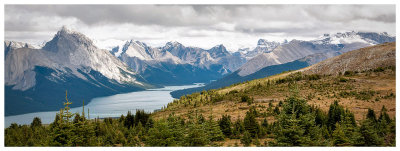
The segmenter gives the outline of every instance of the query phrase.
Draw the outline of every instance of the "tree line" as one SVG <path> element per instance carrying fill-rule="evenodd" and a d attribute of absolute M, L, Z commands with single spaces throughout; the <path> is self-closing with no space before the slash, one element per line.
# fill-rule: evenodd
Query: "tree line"
<path fill-rule="evenodd" d="M 299 97 L 296 93 L 296 87 L 294 86 L 292 95 L 274 108 L 274 121 L 269 121 L 265 118 L 260 122 L 261 115 L 254 106 L 250 107 L 244 118 L 233 121 L 229 115 L 224 115 L 216 120 L 212 115 L 206 118 L 194 111 L 189 114 L 187 118 L 170 114 L 167 118 L 154 120 L 150 113 L 138 109 L 135 114 L 128 112 L 126 116 L 122 115 L 118 118 L 110 118 L 89 120 L 85 118 L 85 112 L 70 114 L 68 105 L 71 103 L 66 99 L 65 108 L 60 110 L 52 123 L 48 125 L 42 125 L 40 118 L 35 117 L 30 125 L 18 125 L 14 123 L 9 127 L 5 129 L 5 146 L 221 146 L 228 139 L 239 139 L 242 146 L 353 146 L 395 146 L 395 119 L 390 118 L 385 107 L 381 109 L 379 116 L 377 117 L 374 110 L 369 109 L 365 119 L 357 123 L 352 112 L 346 109 L 336 101 L 330 105 L 329 111 L 326 113 L 317 107 L 308 105 L 306 100 Z M 251 102 L 252 98 L 242 97 L 242 101 Z"/>

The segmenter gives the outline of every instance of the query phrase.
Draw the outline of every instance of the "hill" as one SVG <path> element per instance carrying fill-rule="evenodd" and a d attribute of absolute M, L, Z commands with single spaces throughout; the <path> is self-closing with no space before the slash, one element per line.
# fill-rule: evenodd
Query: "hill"
<path fill-rule="evenodd" d="M 232 121 L 243 121 L 250 109 L 254 108 L 257 113 L 257 122 L 262 123 L 265 118 L 270 125 L 279 122 L 276 111 L 278 112 L 282 110 L 282 106 L 293 93 L 293 87 L 297 88 L 298 97 L 306 100 L 307 104 L 311 106 L 319 109 L 326 114 L 332 110 L 332 105 L 336 103 L 353 114 L 357 125 L 364 123 L 367 114 L 370 110 L 377 111 L 373 115 L 378 116 L 386 112 L 391 118 L 395 118 L 395 82 L 395 43 L 392 42 L 364 48 L 348 52 L 336 57 L 328 59 L 324 61 L 309 67 L 295 71 L 287 72 L 261 79 L 235 84 L 225 88 L 194 93 L 176 100 L 160 111 L 151 115 L 156 119 L 162 119 L 167 118 L 170 114 L 188 119 L 193 114 L 200 114 L 205 117 L 212 117 L 216 119 L 220 119 L 225 115 L 229 115 Z M 224 142 L 224 146 L 229 146 L 239 142 L 239 140 L 230 140 Z"/>

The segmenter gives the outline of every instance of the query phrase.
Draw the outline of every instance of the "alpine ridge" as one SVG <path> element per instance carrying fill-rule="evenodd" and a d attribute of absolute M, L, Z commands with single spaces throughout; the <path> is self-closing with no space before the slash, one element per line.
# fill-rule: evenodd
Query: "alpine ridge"
<path fill-rule="evenodd" d="M 42 49 L 22 48 L 10 50 L 5 59 L 6 115 L 20 114 L 35 111 L 56 110 L 63 104 L 56 100 L 62 100 L 61 94 L 68 90 L 73 94 L 71 99 L 77 98 L 89 100 L 94 97 L 116 94 L 117 93 L 141 90 L 151 86 L 143 78 L 106 50 L 98 49 L 91 40 L 82 34 L 63 27 Z M 55 94 L 60 94 L 59 97 L 48 97 Z"/>

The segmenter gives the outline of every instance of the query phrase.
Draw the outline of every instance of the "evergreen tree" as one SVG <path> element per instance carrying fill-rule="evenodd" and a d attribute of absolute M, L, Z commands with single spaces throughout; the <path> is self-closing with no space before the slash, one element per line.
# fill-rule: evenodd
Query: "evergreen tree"
<path fill-rule="evenodd" d="M 220 141 L 224 139 L 224 135 L 219 126 L 217 122 L 213 120 L 212 115 L 209 118 L 209 120 L 207 120 L 204 126 L 205 126 L 205 129 L 207 134 L 210 141 Z"/>
<path fill-rule="evenodd" d="M 204 146 L 208 144 L 209 144 L 209 139 L 207 138 L 207 134 L 203 126 L 194 122 L 195 123 L 190 123 L 188 126 L 188 134 L 185 139 L 185 145 L 190 146 Z"/>
<path fill-rule="evenodd" d="M 336 146 L 342 146 L 349 145 L 349 140 L 346 136 L 343 129 L 342 128 L 339 123 L 336 123 L 335 127 L 337 128 L 333 131 L 332 135 L 333 139 L 333 144 Z"/>
<path fill-rule="evenodd" d="M 179 143 L 175 142 L 175 138 L 168 127 L 168 123 L 164 121 L 162 121 L 155 124 L 154 127 L 149 129 L 149 135 L 147 140 L 146 141 L 146 145 L 153 146 L 177 146 L 178 144 Z"/>
<path fill-rule="evenodd" d="M 386 110 L 385 106 L 382 106 L 381 113 L 379 117 L 379 121 L 383 121 L 383 119 L 386 123 L 387 124 L 391 123 L 392 120 L 391 119 L 387 113 L 387 108 Z"/>
<path fill-rule="evenodd" d="M 246 130 L 250 133 L 252 137 L 255 137 L 256 135 L 259 131 L 259 125 L 255 118 L 256 118 L 255 111 L 255 109 L 254 108 L 250 108 L 250 110 L 246 112 L 246 115 L 244 119 L 244 126 L 245 130 Z"/>
<path fill-rule="evenodd" d="M 374 122 L 377 122 L 376 116 L 374 110 L 369 108 L 367 113 L 367 117 L 365 118 L 369 119 Z"/>
<path fill-rule="evenodd" d="M 250 146 L 251 142 L 252 142 L 252 138 L 250 133 L 246 130 L 243 135 L 241 139 L 240 140 L 241 143 L 245 146 Z"/>
<path fill-rule="evenodd" d="M 342 121 L 342 117 L 344 117 L 344 108 L 338 104 L 338 101 L 334 101 L 334 103 L 330 105 L 330 107 L 328 113 L 328 119 L 327 121 L 328 127 L 332 133 L 332 131 L 336 129 L 335 128 L 337 122 L 341 122 Z"/>
<path fill-rule="evenodd" d="M 225 136 L 230 137 L 232 134 L 232 130 L 231 125 L 232 125 L 231 121 L 231 117 L 228 115 L 223 115 L 221 119 L 219 121 L 219 123 L 218 121 L 221 130 Z"/>
<path fill-rule="evenodd" d="M 135 124 L 135 118 L 133 114 L 132 116 L 132 114 L 129 110 L 126 117 L 125 116 L 124 126 L 128 128 L 132 128 Z"/>
<path fill-rule="evenodd" d="M 41 127 L 42 125 L 41 119 L 39 117 L 35 117 L 32 122 L 31 124 L 31 128 L 37 127 Z"/>
<path fill-rule="evenodd" d="M 268 128 L 268 122 L 266 118 L 265 117 L 261 125 L 266 128 Z"/>
<path fill-rule="evenodd" d="M 375 122 L 371 117 L 365 120 L 361 123 L 360 132 L 362 136 L 362 138 L 365 146 L 378 146 L 382 144 L 383 142 L 383 140 L 379 137 L 375 128 Z M 368 114 L 370 114 L 369 112 Z"/>

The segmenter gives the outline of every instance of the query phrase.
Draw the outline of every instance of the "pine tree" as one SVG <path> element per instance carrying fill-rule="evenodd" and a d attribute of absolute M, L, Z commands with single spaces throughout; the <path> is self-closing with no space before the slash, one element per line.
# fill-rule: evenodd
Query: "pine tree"
<path fill-rule="evenodd" d="M 254 108 L 250 108 L 250 110 L 246 112 L 246 115 L 244 119 L 244 126 L 245 130 L 246 130 L 250 133 L 252 137 L 255 137 L 257 133 L 258 135 L 259 129 L 259 125 L 255 118 L 256 118 L 255 111 L 255 109 Z"/>
<path fill-rule="evenodd" d="M 31 124 L 31 128 L 40 127 L 42 126 L 42 123 L 40 118 L 39 117 L 35 117 L 32 122 Z"/>
<path fill-rule="evenodd" d="M 52 132 L 51 136 L 53 141 L 50 144 L 53 146 L 70 146 L 72 142 L 71 139 L 74 135 L 73 130 L 72 132 L 73 126 L 71 122 L 70 124 L 70 118 L 72 118 L 73 114 L 70 112 L 68 111 L 70 110 L 69 105 L 73 103 L 68 101 L 67 92 L 66 90 L 66 102 L 64 102 L 65 108 L 60 110 L 58 121 L 59 123 L 54 125 L 51 130 Z"/>
<path fill-rule="evenodd" d="M 252 138 L 250 133 L 246 130 L 243 135 L 241 139 L 240 140 L 241 143 L 245 146 L 250 146 L 251 142 L 252 142 Z"/>
<path fill-rule="evenodd" d="M 147 140 L 146 138 L 146 144 L 150 146 L 176 146 L 177 144 L 177 142 L 175 142 L 175 138 L 168 127 L 168 123 L 165 121 L 160 121 L 162 122 L 157 122 L 154 126 L 154 128 L 150 128 L 149 131 L 149 135 Z"/>
<path fill-rule="evenodd" d="M 209 144 L 209 139 L 207 138 L 207 134 L 203 126 L 194 122 L 195 123 L 190 123 L 188 126 L 188 133 L 185 139 L 185 145 L 190 146 L 204 146 L 208 144 Z"/>
<path fill-rule="evenodd" d="M 230 137 L 232 134 L 232 130 L 231 125 L 232 125 L 231 121 L 231 117 L 228 115 L 223 115 L 221 119 L 219 121 L 219 125 L 221 130 L 225 136 Z"/>
<path fill-rule="evenodd" d="M 374 122 L 377 122 L 376 116 L 374 110 L 369 108 L 367 113 L 367 117 L 365 118 L 369 119 Z"/>
<path fill-rule="evenodd" d="M 349 145 L 349 140 L 346 136 L 343 129 L 342 128 L 339 123 L 336 123 L 335 127 L 337 128 L 333 131 L 332 135 L 333 139 L 333 144 L 336 146 L 342 146 Z"/>
<path fill-rule="evenodd" d="M 134 121 L 135 123 L 135 118 L 129 110 L 126 117 L 125 116 L 124 126 L 128 128 L 132 128 L 135 124 Z"/>
<path fill-rule="evenodd" d="M 204 125 L 205 127 L 206 132 L 210 141 L 220 141 L 224 139 L 224 135 L 222 131 L 221 131 L 219 126 L 217 122 L 213 120 L 213 119 L 212 115 L 211 115 Z"/>
<path fill-rule="evenodd" d="M 365 146 L 378 146 L 382 144 L 383 142 L 382 138 L 379 137 L 375 128 L 375 122 L 371 117 L 369 118 L 368 118 L 361 123 L 360 132 L 362 136 L 363 141 Z"/>
<path fill-rule="evenodd" d="M 335 130 L 335 124 L 342 121 L 342 117 L 344 117 L 344 108 L 338 104 L 338 101 L 334 101 L 334 103 L 330 105 L 330 107 L 328 113 L 328 119 L 327 121 L 328 127 L 332 133 L 333 130 Z"/>
<path fill-rule="evenodd" d="M 61 114 L 64 119 L 65 117 L 64 121 L 66 122 L 69 122 L 73 115 L 70 111 L 70 109 L 69 105 L 73 104 L 71 103 L 73 102 L 69 102 L 67 95 L 67 90 L 66 92 L 66 102 L 64 102 L 64 106 L 65 106 L 63 111 L 61 111 L 65 114 Z"/>

